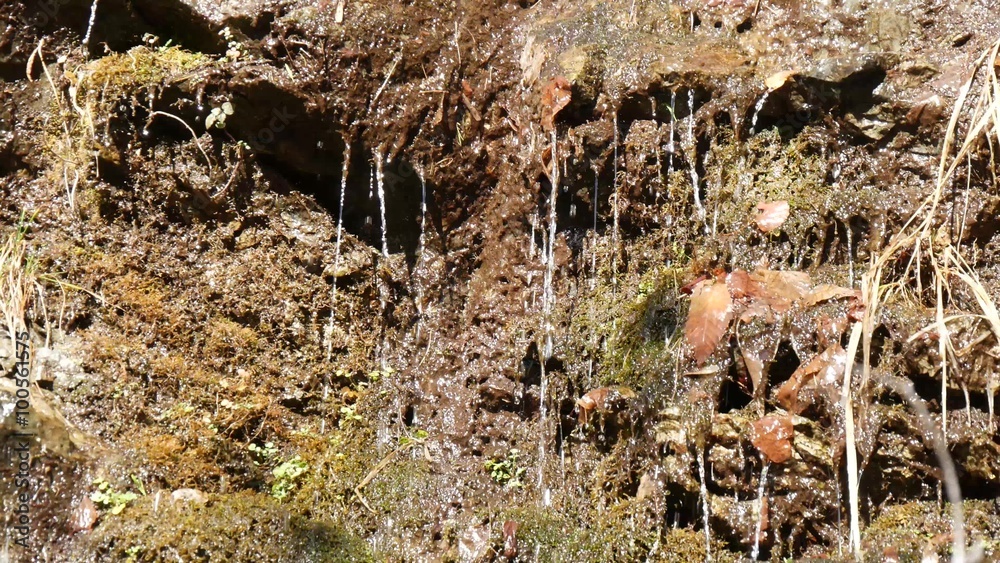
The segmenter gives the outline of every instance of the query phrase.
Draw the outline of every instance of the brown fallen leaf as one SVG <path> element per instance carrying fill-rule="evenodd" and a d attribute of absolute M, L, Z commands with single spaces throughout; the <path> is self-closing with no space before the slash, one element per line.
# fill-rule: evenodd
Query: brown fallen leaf
<path fill-rule="evenodd" d="M 782 313 L 788 311 L 794 303 L 808 293 L 811 288 L 810 276 L 806 272 L 771 270 L 757 270 L 750 274 L 751 283 L 748 288 L 748 292 L 753 299 L 758 299 L 773 309 L 776 313 Z"/>
<path fill-rule="evenodd" d="M 604 413 L 622 405 L 622 401 L 635 398 L 636 394 L 632 389 L 624 386 L 600 387 L 589 391 L 576 401 L 576 405 L 578 413 L 578 420 L 580 425 L 586 425 L 589 421 L 592 413 Z"/>
<path fill-rule="evenodd" d="M 846 314 L 840 315 L 836 317 L 831 317 L 828 315 L 824 314 L 816 319 L 816 339 L 818 344 L 825 349 L 840 341 L 841 337 L 848 327 L 848 320 Z"/>
<path fill-rule="evenodd" d="M 589 391 L 576 401 L 576 405 L 578 412 L 578 421 L 580 425 L 586 425 L 589 421 L 590 415 L 599 408 L 603 409 L 609 390 L 608 388 L 598 388 Z"/>
<path fill-rule="evenodd" d="M 765 233 L 770 232 L 780 227 L 787 219 L 789 215 L 790 209 L 788 202 L 781 200 L 782 201 L 764 202 L 759 203 L 756 207 L 757 213 L 755 217 L 755 222 L 760 230 Z"/>
<path fill-rule="evenodd" d="M 555 128 L 555 118 L 558 113 L 570 103 L 571 97 L 571 86 L 568 80 L 562 76 L 558 76 L 547 84 L 543 90 L 541 101 L 543 109 L 541 122 L 543 127 L 547 132 Z"/>
<path fill-rule="evenodd" d="M 784 409 L 797 414 L 805 408 L 806 404 L 800 403 L 799 394 L 802 388 L 814 380 L 818 380 L 823 385 L 835 385 L 844 372 L 846 367 L 847 352 L 838 343 L 834 343 L 807 363 L 799 366 L 789 379 L 778 390 L 775 401 Z"/>
<path fill-rule="evenodd" d="M 754 390 L 758 389 L 763 376 L 763 372 L 765 364 L 762 359 L 745 348 L 742 349 L 742 356 L 748 372 L 750 376 L 752 385 Z"/>
<path fill-rule="evenodd" d="M 518 542 L 516 536 L 519 526 L 517 522 L 512 520 L 508 520 L 504 522 L 503 527 L 504 549 L 503 554 L 507 559 L 512 560 L 517 556 L 518 550 Z"/>
<path fill-rule="evenodd" d="M 72 532 L 91 531 L 98 518 L 99 512 L 95 504 L 88 496 L 84 496 L 80 502 L 75 506 L 70 515 L 69 523 L 69 527 Z"/>
<path fill-rule="evenodd" d="M 686 341 L 692 348 L 696 362 L 699 366 L 712 354 L 728 328 L 732 315 L 732 307 L 733 303 L 726 283 L 719 283 L 714 280 L 706 280 L 698 283 L 693 289 L 690 309 L 684 332 Z"/>
<path fill-rule="evenodd" d="M 752 384 L 754 392 L 762 388 L 764 377 L 764 368 L 774 358 L 781 339 L 781 331 L 775 329 L 767 323 L 756 323 L 744 324 L 738 328 L 738 341 L 740 345 L 740 350 Z"/>
<path fill-rule="evenodd" d="M 704 280 L 709 279 L 709 275 L 702 274 L 697 277 L 680 288 L 680 292 L 686 295 L 690 295 L 693 293 L 694 287 Z"/>
<path fill-rule="evenodd" d="M 750 278 L 748 273 L 743 270 L 734 270 L 726 276 L 726 283 L 729 290 L 730 294 L 733 299 L 739 299 L 749 296 L 748 291 L 750 284 Z"/>
<path fill-rule="evenodd" d="M 775 313 L 768 304 L 765 303 L 758 300 L 755 300 L 750 302 L 746 308 L 741 313 L 739 320 L 743 323 L 748 323 L 755 317 L 759 317 L 764 318 L 767 323 L 775 323 Z"/>
<path fill-rule="evenodd" d="M 782 463 L 791 458 L 792 450 L 791 438 L 794 434 L 792 420 L 790 416 L 768 415 L 753 423 L 751 429 L 751 442 L 768 461 L 775 463 Z"/>

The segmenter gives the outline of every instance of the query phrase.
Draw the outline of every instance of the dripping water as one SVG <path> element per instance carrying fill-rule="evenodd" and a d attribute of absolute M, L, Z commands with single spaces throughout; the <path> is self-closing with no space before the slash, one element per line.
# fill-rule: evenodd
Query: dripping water
<path fill-rule="evenodd" d="M 370 169 L 369 178 L 369 192 L 368 196 L 369 204 L 374 197 L 375 187 L 375 169 L 373 165 Z M 371 214 L 370 213 L 365 216 L 365 223 L 366 229 L 370 228 L 373 222 Z"/>
<path fill-rule="evenodd" d="M 662 177 L 661 142 L 661 135 L 659 125 L 657 121 L 657 103 L 655 97 L 650 96 L 651 109 L 652 113 L 652 119 L 656 127 L 655 142 L 655 148 L 656 168 L 657 172 L 656 179 L 657 186 L 655 189 L 655 194 L 658 200 L 660 196 L 660 188 L 662 185 Z"/>
<path fill-rule="evenodd" d="M 617 249 L 619 233 L 619 204 L 618 181 L 618 149 L 619 141 L 618 118 L 617 109 L 613 115 L 614 126 L 613 141 L 614 145 L 613 150 L 613 196 L 612 194 L 613 216 L 612 251 L 612 287 L 614 292 L 617 287 Z"/>
<path fill-rule="evenodd" d="M 198 112 L 203 112 L 205 108 L 204 107 L 204 101 L 205 83 L 198 86 L 196 93 L 196 107 Z"/>
<path fill-rule="evenodd" d="M 698 462 L 700 481 L 701 482 L 700 493 L 703 510 L 703 523 L 706 546 L 706 561 L 711 561 L 711 535 L 709 525 L 710 507 L 709 509 L 707 486 L 704 462 L 704 450 L 698 456 Z"/>
<path fill-rule="evenodd" d="M 760 540 L 763 524 L 765 486 L 770 462 L 765 460 L 762 470 L 759 484 L 757 500 L 755 501 L 756 523 L 754 538 L 754 543 L 751 555 L 751 560 L 756 561 L 759 555 Z"/>
<path fill-rule="evenodd" d="M 554 351 L 553 334 L 553 328 L 551 316 L 555 298 L 553 287 L 553 280 L 555 271 L 554 250 L 556 239 L 557 222 L 556 207 L 559 185 L 559 168 L 557 150 L 557 136 L 555 130 L 551 134 L 552 151 L 552 163 L 551 192 L 549 200 L 548 233 L 544 259 L 546 267 L 544 280 L 543 299 L 544 347 L 543 345 L 540 393 L 540 415 L 541 429 L 539 441 L 539 488 L 543 486 L 547 414 L 547 374 L 544 366 L 552 356 Z M 544 497 L 544 505 L 549 505 L 549 491 L 545 488 Z"/>
<path fill-rule="evenodd" d="M 98 5 L 99 0 L 94 0 L 92 4 L 87 29 L 84 37 L 82 41 L 82 46 L 89 51 L 89 44 L 95 22 Z"/>
<path fill-rule="evenodd" d="M 350 156 L 350 143 L 345 140 L 345 150 L 339 198 L 339 205 L 335 251 L 334 269 L 331 299 L 331 315 L 328 329 L 326 362 L 331 361 L 332 351 L 332 336 L 335 318 L 335 312 L 337 309 L 337 278 L 339 271 L 343 226 L 343 219 L 346 187 L 348 175 Z M 324 400 L 327 398 L 328 388 L 324 386 Z"/>
<path fill-rule="evenodd" d="M 845 221 L 849 267 L 849 287 L 854 288 L 854 268 L 853 245 L 853 234 L 849 222 Z"/>
<path fill-rule="evenodd" d="M 425 238 L 427 203 L 427 193 L 425 176 L 423 166 L 416 169 L 421 185 L 421 211 L 420 232 L 418 246 L 418 268 L 422 267 L 425 262 Z M 416 306 L 418 314 L 416 332 L 416 339 L 419 343 L 424 312 L 424 297 L 423 284 L 418 281 L 416 290 L 417 300 Z"/>
<path fill-rule="evenodd" d="M 675 121 L 676 91 L 672 91 L 671 94 L 670 117 L 669 136 L 667 149 L 668 153 L 668 170 L 667 174 L 668 178 L 672 174 L 674 165 L 674 159 L 675 145 L 674 141 L 675 131 Z"/>
<path fill-rule="evenodd" d="M 699 182 L 699 176 L 697 170 L 697 142 L 694 135 L 695 114 L 694 111 L 694 90 L 689 88 L 688 93 L 689 121 L 688 128 L 688 140 L 691 146 L 690 169 L 690 173 L 692 181 L 694 198 L 694 202 L 698 212 L 699 218 L 705 218 L 705 210 L 701 200 Z"/>
<path fill-rule="evenodd" d="M 754 110 L 751 121 L 750 136 L 753 136 L 756 132 L 757 123 L 758 123 L 759 114 L 766 102 L 770 93 L 770 90 L 768 90 L 760 97 L 755 105 Z"/>
<path fill-rule="evenodd" d="M 387 241 L 386 210 L 384 188 L 384 175 L 383 173 L 384 157 L 382 153 L 383 147 L 381 147 L 376 155 L 376 162 L 377 186 L 380 208 L 381 230 L 381 235 L 382 251 L 383 257 L 388 258 L 389 256 Z"/>
<path fill-rule="evenodd" d="M 424 261 L 425 245 L 425 232 L 426 224 L 427 202 L 427 192 L 425 176 L 423 168 L 421 166 L 417 171 L 421 186 L 421 217 L 418 254 L 419 252 L 419 259 L 421 263 Z"/>
<path fill-rule="evenodd" d="M 596 288 L 597 265 L 598 241 L 598 207 L 597 203 L 598 199 L 599 177 L 596 166 L 594 170 L 595 176 L 594 182 L 593 205 L 593 221 L 592 242 L 593 248 L 591 266 L 591 290 Z"/>

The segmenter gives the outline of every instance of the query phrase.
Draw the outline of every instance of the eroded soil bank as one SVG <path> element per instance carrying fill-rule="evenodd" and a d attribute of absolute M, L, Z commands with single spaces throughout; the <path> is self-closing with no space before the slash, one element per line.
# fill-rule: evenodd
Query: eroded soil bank
<path fill-rule="evenodd" d="M 0 211 L 4 336 L 2 505 L 12 561 L 666 561 L 827 558 L 896 561 L 949 555 L 953 522 L 932 437 L 943 428 L 964 501 L 966 537 L 994 559 L 1000 550 L 1000 437 L 994 407 L 999 320 L 992 303 L 998 291 L 997 107 L 997 2 L 865 1 L 441 2 L 110 0 L 0 1 Z M 30 549 L 16 547 L 16 446 L 17 334 L 23 330 L 32 344 Z M 906 381 L 931 414 L 921 420 L 899 389 Z"/>

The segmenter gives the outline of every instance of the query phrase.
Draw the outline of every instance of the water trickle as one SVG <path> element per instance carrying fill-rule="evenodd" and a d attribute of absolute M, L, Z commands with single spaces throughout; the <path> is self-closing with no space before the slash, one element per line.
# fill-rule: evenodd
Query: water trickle
<path fill-rule="evenodd" d="M 688 94 L 689 119 L 688 128 L 688 141 L 691 148 L 690 163 L 690 173 L 692 181 L 694 200 L 695 206 L 698 211 L 699 218 L 705 218 L 705 210 L 701 201 L 699 177 L 697 170 L 697 141 L 694 135 L 695 116 L 694 109 L 694 94 L 693 90 L 689 89 Z"/>
<path fill-rule="evenodd" d="M 425 176 L 423 166 L 416 169 L 421 186 L 421 216 L 418 252 L 420 262 L 424 262 L 425 246 L 426 218 L 427 208 L 427 192 Z"/>
<path fill-rule="evenodd" d="M 427 194 L 425 176 L 423 167 L 416 167 L 416 171 L 421 184 L 421 209 L 420 232 L 418 243 L 418 260 L 417 265 L 419 269 L 425 262 L 425 232 L 426 228 Z M 416 280 L 416 293 L 415 305 L 418 313 L 416 325 L 416 341 L 420 341 L 421 332 L 424 313 L 424 289 L 423 284 L 418 280 Z"/>
<path fill-rule="evenodd" d="M 599 177 L 597 170 L 595 166 L 594 172 L 595 176 L 594 183 L 594 191 L 592 200 L 593 208 L 592 254 L 591 273 L 591 289 L 596 288 L 597 265 L 598 241 L 598 199 Z"/>
<path fill-rule="evenodd" d="M 389 254 L 387 242 L 386 210 L 384 188 L 384 181 L 383 166 L 385 157 L 383 155 L 384 147 L 380 147 L 376 155 L 376 178 L 380 209 L 381 227 L 381 235 L 382 251 L 383 257 L 388 258 Z"/>
<path fill-rule="evenodd" d="M 332 335 L 335 319 L 335 312 L 337 309 L 337 277 L 339 270 L 341 251 L 345 197 L 349 166 L 350 156 L 350 143 L 345 140 L 345 148 L 340 190 L 336 241 L 335 247 L 334 271 L 331 298 L 331 313 L 328 330 L 326 359 L 329 363 L 332 353 Z M 326 397 L 328 389 L 324 386 L 324 400 Z"/>
<path fill-rule="evenodd" d="M 618 148 L 619 142 L 618 119 L 617 109 L 613 115 L 614 126 L 613 141 L 614 145 L 613 150 L 613 193 L 612 197 L 613 213 L 612 252 L 612 283 L 613 293 L 617 286 L 617 248 L 619 232 L 618 177 Z"/>
<path fill-rule="evenodd" d="M 655 97 L 650 96 L 652 119 L 656 127 L 655 142 L 655 153 L 657 174 L 656 179 L 657 186 L 654 192 L 659 200 L 660 192 L 659 188 L 662 186 L 662 168 L 661 151 L 662 147 L 661 135 L 659 125 L 657 121 L 657 103 Z"/>
<path fill-rule="evenodd" d="M 533 260 L 536 252 L 535 237 L 537 218 L 537 214 L 533 214 L 530 219 L 530 226 L 531 228 L 529 240 L 529 248 L 528 250 L 529 260 Z M 530 279 L 529 282 L 530 285 Z"/>
<path fill-rule="evenodd" d="M 751 121 L 750 136 L 752 136 L 755 134 L 759 116 L 759 114 L 766 102 L 770 92 L 770 90 L 768 90 L 760 97 L 755 105 L 754 110 Z"/>
<path fill-rule="evenodd" d="M 544 278 L 543 299 L 543 325 L 544 342 L 541 362 L 540 405 L 539 409 L 541 430 L 539 440 L 539 487 L 543 485 L 544 470 L 544 459 L 546 438 L 547 408 L 547 374 L 544 366 L 552 356 L 554 351 L 553 330 L 551 315 L 555 297 L 553 287 L 553 281 L 555 270 L 554 249 L 556 241 L 557 220 L 556 207 L 559 185 L 559 164 L 557 152 L 557 137 L 554 130 L 551 134 L 552 154 L 551 192 L 549 200 L 548 231 L 546 248 L 544 250 L 544 262 L 546 266 Z M 545 489 L 545 505 L 548 506 L 549 500 L 548 490 Z"/>
<path fill-rule="evenodd" d="M 706 545 L 706 561 L 711 561 L 711 534 L 709 526 L 709 522 L 710 510 L 708 502 L 708 497 L 704 458 L 704 450 L 698 454 L 698 462 L 700 481 L 701 485 L 700 490 L 700 494 L 703 511 L 703 523 Z"/>
<path fill-rule="evenodd" d="M 854 288 L 854 270 L 853 247 L 853 234 L 849 223 L 845 221 L 845 225 L 847 242 L 847 247 L 849 267 L 849 287 Z"/>
<path fill-rule="evenodd" d="M 675 144 L 674 140 L 675 134 L 675 125 L 676 91 L 672 91 L 671 94 L 670 119 L 669 132 L 669 137 L 667 149 L 668 153 L 668 170 L 667 174 L 668 178 L 672 174 L 674 166 L 674 160 Z"/>
<path fill-rule="evenodd" d="M 758 495 L 754 505 L 756 516 L 756 525 L 754 537 L 754 544 L 752 549 L 751 558 L 754 562 L 757 560 L 759 555 L 760 539 L 762 531 L 764 508 L 763 506 L 767 476 L 770 464 L 770 462 L 765 460 L 762 470 L 758 490 Z"/>
<path fill-rule="evenodd" d="M 91 10 L 86 33 L 82 41 L 82 45 L 84 48 L 89 50 L 89 44 L 92 33 L 93 28 L 95 23 L 98 5 L 99 0 L 94 0 L 91 7 Z"/>

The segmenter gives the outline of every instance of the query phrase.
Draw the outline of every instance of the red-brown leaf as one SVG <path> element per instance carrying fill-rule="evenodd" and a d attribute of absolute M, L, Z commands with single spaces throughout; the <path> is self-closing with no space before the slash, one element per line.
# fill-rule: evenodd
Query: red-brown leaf
<path fill-rule="evenodd" d="M 781 226 L 788 218 L 790 209 L 787 201 L 774 201 L 772 202 L 762 202 L 757 205 L 757 213 L 755 217 L 755 221 L 759 229 L 765 233 L 771 232 Z"/>
<path fill-rule="evenodd" d="M 541 102 L 543 107 L 542 118 L 542 125 L 545 130 L 552 130 L 555 125 L 555 120 L 556 114 L 568 105 L 571 99 L 571 86 L 569 82 L 565 77 L 558 76 L 547 84 L 543 90 Z"/>
<path fill-rule="evenodd" d="M 751 430 L 751 442 L 761 453 L 766 459 L 774 463 L 782 463 L 790 459 L 792 452 L 792 445 L 791 440 L 794 434 L 792 419 L 788 416 L 768 415 L 753 423 Z"/>
<path fill-rule="evenodd" d="M 685 326 L 685 340 L 692 347 L 696 362 L 700 365 L 711 355 L 727 330 L 732 314 L 732 301 L 726 284 L 717 282 L 713 280 L 705 280 L 693 287 L 691 308 Z"/>
<path fill-rule="evenodd" d="M 95 504 L 88 496 L 84 496 L 80 502 L 75 506 L 70 515 L 69 522 L 69 527 L 72 532 L 89 531 L 92 529 L 98 518 L 99 512 Z"/>
<path fill-rule="evenodd" d="M 760 300 L 779 313 L 788 311 L 794 302 L 800 299 L 809 292 L 812 285 L 808 273 L 795 271 L 757 270 L 750 275 L 751 282 L 748 288 L 748 293 L 754 298 Z"/>
<path fill-rule="evenodd" d="M 726 276 L 726 281 L 731 297 L 735 299 L 740 299 L 747 296 L 751 282 L 749 275 L 745 270 L 734 270 Z"/>
<path fill-rule="evenodd" d="M 794 413 L 799 413 L 807 405 L 799 403 L 799 394 L 802 388 L 815 379 L 819 379 L 821 384 L 830 385 L 835 384 L 843 374 L 846 368 L 846 352 L 839 343 L 835 343 L 821 353 L 812 358 L 807 364 L 799 366 L 789 379 L 779 389 L 776 396 L 776 402 L 783 408 Z"/>
<path fill-rule="evenodd" d="M 763 376 L 764 362 L 757 354 L 750 352 L 747 348 L 743 347 L 742 350 L 742 355 L 754 389 L 755 390 L 759 389 L 761 380 Z"/>
<path fill-rule="evenodd" d="M 518 548 L 518 542 L 516 536 L 519 526 L 517 522 L 512 520 L 506 520 L 503 525 L 504 549 L 503 555 L 509 560 L 513 560 L 517 556 Z"/>
<path fill-rule="evenodd" d="M 594 389 L 588 392 L 575 402 L 578 412 L 578 418 L 579 424 L 584 425 L 588 423 L 591 413 L 596 410 L 601 410 L 605 409 L 609 388 L 604 387 Z"/>

